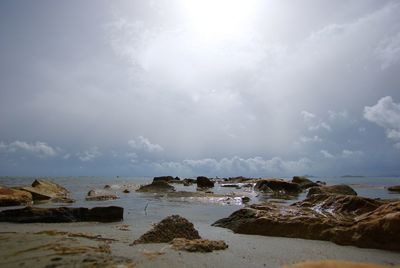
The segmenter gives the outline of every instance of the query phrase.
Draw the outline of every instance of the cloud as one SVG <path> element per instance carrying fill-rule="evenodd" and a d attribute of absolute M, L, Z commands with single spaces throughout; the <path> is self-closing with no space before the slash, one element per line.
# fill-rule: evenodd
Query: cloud
<path fill-rule="evenodd" d="M 137 137 L 139 138 L 133 139 L 128 141 L 128 143 L 133 149 L 145 152 L 152 153 L 160 152 L 164 151 L 164 149 L 161 145 L 154 143 L 150 142 L 150 140 L 142 136 Z"/>
<path fill-rule="evenodd" d="M 354 151 L 346 149 L 344 149 L 343 151 L 342 149 L 342 154 L 340 155 L 344 158 L 357 157 L 359 157 L 363 155 L 363 152 L 361 151 Z"/>
<path fill-rule="evenodd" d="M 96 158 L 100 157 L 102 154 L 96 146 L 89 149 L 79 153 L 77 153 L 77 157 L 83 162 L 91 161 L 95 159 Z"/>
<path fill-rule="evenodd" d="M 0 151 L 3 151 L 12 153 L 21 152 L 25 152 L 30 153 L 42 158 L 47 157 L 52 157 L 57 155 L 59 149 L 55 149 L 44 142 L 40 142 L 38 141 L 34 143 L 30 143 L 23 141 L 15 141 L 8 144 L 4 143 L 5 142 L 0 142 Z"/>
<path fill-rule="evenodd" d="M 322 139 L 318 136 L 316 135 L 312 137 L 306 137 L 304 136 L 300 138 L 300 142 L 304 143 L 317 142 L 322 142 Z"/>
<path fill-rule="evenodd" d="M 301 110 L 301 114 L 303 117 L 304 121 L 308 122 L 316 118 L 316 115 L 307 111 L 303 110 L 302 112 Z"/>
<path fill-rule="evenodd" d="M 381 61 L 381 69 L 384 70 L 400 62 L 400 33 L 399 31 L 396 35 L 388 37 L 379 44 L 375 51 L 375 54 L 378 60 Z"/>
<path fill-rule="evenodd" d="M 394 102 L 391 96 L 387 96 L 382 98 L 373 106 L 366 106 L 364 109 L 364 116 L 368 121 L 372 122 L 385 129 L 386 135 L 388 139 L 395 141 L 400 141 L 400 103 Z"/>
<path fill-rule="evenodd" d="M 330 158 L 330 159 L 335 157 L 333 156 L 335 155 L 333 155 L 327 151 L 326 150 L 322 150 L 320 151 L 322 155 L 326 158 Z"/>
<path fill-rule="evenodd" d="M 314 114 L 304 110 L 300 112 L 303 118 L 304 122 L 306 122 L 308 126 L 308 130 L 311 131 L 316 131 L 322 129 L 324 129 L 328 131 L 331 131 L 331 126 L 318 117 Z"/>

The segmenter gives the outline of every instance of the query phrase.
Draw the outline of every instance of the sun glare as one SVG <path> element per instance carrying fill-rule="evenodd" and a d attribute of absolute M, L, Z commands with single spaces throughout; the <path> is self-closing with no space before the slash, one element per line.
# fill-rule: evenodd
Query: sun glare
<path fill-rule="evenodd" d="M 205 37 L 215 38 L 218 37 L 226 37 L 238 35 L 244 32 L 249 26 L 256 10 L 256 0 L 251 0 L 247 1 L 243 0 L 185 0 L 182 2 L 185 15 L 187 18 L 191 29 Z"/>

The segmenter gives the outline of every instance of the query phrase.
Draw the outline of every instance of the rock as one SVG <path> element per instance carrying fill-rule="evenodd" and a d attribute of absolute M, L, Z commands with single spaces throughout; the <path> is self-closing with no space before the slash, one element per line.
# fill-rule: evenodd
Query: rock
<path fill-rule="evenodd" d="M 135 191 L 139 192 L 171 192 L 175 191 L 175 188 L 167 183 L 167 182 L 160 180 L 162 181 L 154 181 L 150 184 L 141 186 L 140 188 Z"/>
<path fill-rule="evenodd" d="M 19 190 L 0 186 L 0 206 L 13 206 L 24 205 L 28 204 L 32 202 L 32 197 L 31 193 L 24 191 Z"/>
<path fill-rule="evenodd" d="M 39 179 L 38 179 L 33 182 L 31 186 L 21 187 L 18 189 L 31 193 L 34 201 L 43 200 L 48 200 L 52 199 L 59 200 L 72 200 L 70 199 L 69 198 L 69 191 L 63 187 L 53 182 L 45 180 Z"/>
<path fill-rule="evenodd" d="M 303 189 L 307 189 L 311 187 L 318 186 L 320 185 L 310 180 L 304 176 L 294 176 L 292 180 L 292 183 L 296 183 L 297 184 Z"/>
<path fill-rule="evenodd" d="M 124 188 L 123 193 L 129 193 L 131 192 L 127 189 L 125 189 Z"/>
<path fill-rule="evenodd" d="M 274 179 L 264 179 L 257 181 L 257 182 L 254 187 L 255 190 L 269 192 L 269 191 L 278 192 L 284 194 L 297 194 L 301 192 L 301 188 L 298 184 L 282 180 Z"/>
<path fill-rule="evenodd" d="M 132 244 L 149 243 L 167 243 L 171 242 L 175 238 L 185 238 L 190 240 L 195 239 L 200 239 L 199 232 L 195 229 L 193 224 L 186 219 L 178 215 L 173 215 L 164 219 L 153 227 L 154 228 L 142 235 L 139 239 L 135 240 Z"/>
<path fill-rule="evenodd" d="M 237 176 L 239 177 L 230 177 L 224 181 L 227 181 L 231 183 L 240 183 L 245 182 L 250 180 L 254 180 L 252 178 L 248 178 L 241 176 Z"/>
<path fill-rule="evenodd" d="M 208 178 L 203 176 L 199 176 L 198 178 L 197 176 L 197 187 L 202 188 L 210 188 L 214 187 L 214 182 L 212 181 Z"/>
<path fill-rule="evenodd" d="M 391 186 L 387 188 L 388 191 L 399 192 L 400 192 L 400 185 L 396 185 L 398 186 Z"/>
<path fill-rule="evenodd" d="M 85 198 L 86 201 L 101 201 L 110 200 L 114 200 L 119 198 L 118 196 L 105 190 L 100 190 L 96 189 L 94 190 L 90 190 Z"/>
<path fill-rule="evenodd" d="M 245 197 L 240 198 L 242 199 L 242 203 L 246 203 L 250 202 L 250 198 L 245 196 Z"/>
<path fill-rule="evenodd" d="M 198 239 L 191 240 L 183 238 L 175 238 L 169 243 L 171 244 L 173 249 L 179 250 L 183 250 L 191 252 L 211 252 L 215 250 L 223 250 L 227 248 L 228 248 L 228 246 L 224 241 L 220 240 L 216 240 Z"/>
<path fill-rule="evenodd" d="M 219 186 L 223 187 L 232 188 L 241 189 L 241 186 L 238 184 L 222 184 Z"/>
<path fill-rule="evenodd" d="M 377 264 L 365 263 L 352 262 L 348 261 L 334 260 L 323 260 L 319 261 L 308 261 L 302 262 L 287 266 L 282 267 L 285 268 L 340 268 L 389 268 L 394 266 L 389 266 Z"/>
<path fill-rule="evenodd" d="M 170 182 L 175 179 L 171 176 L 161 176 L 159 177 L 155 177 L 153 178 L 153 182 L 159 181 Z"/>
<path fill-rule="evenodd" d="M 111 206 L 109 207 L 95 207 L 90 209 L 82 207 L 76 208 L 67 207 L 51 208 L 45 208 L 27 207 L 20 209 L 5 210 L 0 212 L 0 222 L 32 223 L 36 222 L 49 223 L 72 222 L 86 221 L 109 222 L 119 221 L 123 219 L 123 207 Z"/>
<path fill-rule="evenodd" d="M 342 185 L 325 186 L 311 187 L 308 192 L 307 197 L 308 197 L 314 194 L 330 194 L 349 195 L 357 195 L 356 191 L 354 189 L 347 185 L 341 184 Z"/>
<path fill-rule="evenodd" d="M 185 178 L 183 181 L 183 185 L 185 186 L 189 186 L 193 184 L 194 183 L 196 183 L 196 180 L 192 179 Z"/>
<path fill-rule="evenodd" d="M 354 246 L 400 251 L 400 205 L 400 201 L 384 201 L 349 195 L 314 195 L 302 201 L 288 206 L 287 205 L 267 203 L 254 205 L 238 210 L 226 218 L 217 221 L 212 225 L 228 228 L 237 233 L 310 239 L 331 241 L 341 245 L 356 245 Z"/>
<path fill-rule="evenodd" d="M 176 181 L 180 181 L 181 180 L 178 176 L 173 179 Z"/>
<path fill-rule="evenodd" d="M 104 189 L 109 190 L 112 188 L 110 185 L 106 185 L 105 184 Z"/>

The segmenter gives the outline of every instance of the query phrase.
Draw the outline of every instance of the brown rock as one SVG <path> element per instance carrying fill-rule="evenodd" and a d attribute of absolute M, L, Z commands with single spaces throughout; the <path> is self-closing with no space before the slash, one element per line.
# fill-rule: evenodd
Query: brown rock
<path fill-rule="evenodd" d="M 202 188 L 210 188 L 214 187 L 214 182 L 212 181 L 208 178 L 203 176 L 199 176 L 198 178 L 197 176 L 197 187 Z"/>
<path fill-rule="evenodd" d="M 223 250 L 227 248 L 228 248 L 228 246 L 224 241 L 220 240 L 216 240 L 198 239 L 191 240 L 183 238 L 174 238 L 170 244 L 171 244 L 173 249 L 179 250 L 183 250 L 191 252 L 211 252 L 215 250 Z"/>
<path fill-rule="evenodd" d="M 11 206 L 24 205 L 28 204 L 32 202 L 32 195 L 28 192 L 10 188 L 0 186 L 0 206 Z"/>
<path fill-rule="evenodd" d="M 174 180 L 175 179 L 171 176 L 161 176 L 159 177 L 155 177 L 153 178 L 153 182 L 160 181 L 170 182 Z"/>
<path fill-rule="evenodd" d="M 387 268 L 392 267 L 394 266 L 389 266 L 377 264 L 365 263 L 352 262 L 348 261 L 334 260 L 323 260 L 319 261 L 307 261 L 287 266 L 284 266 L 284 268 Z"/>
<path fill-rule="evenodd" d="M 399 192 L 400 192 L 400 185 L 396 185 L 398 186 L 391 186 L 387 188 L 388 191 Z"/>
<path fill-rule="evenodd" d="M 192 240 L 193 239 L 200 239 L 199 232 L 195 229 L 193 224 L 186 219 L 178 215 L 173 215 L 164 219 L 156 225 L 151 230 L 144 234 L 138 239 L 131 244 L 150 243 L 167 243 L 171 242 L 175 238 L 184 238 Z"/>
<path fill-rule="evenodd" d="M 400 251 L 400 205 L 400 201 L 392 202 L 372 199 L 355 196 L 331 195 L 313 195 L 305 200 L 289 206 L 269 203 L 254 205 L 238 210 L 226 218 L 217 221 L 212 225 L 228 228 L 238 233 L 301 238 L 332 241 L 338 244 L 372 248 Z"/>
<path fill-rule="evenodd" d="M 45 208 L 27 207 L 20 209 L 5 210 L 0 212 L 0 222 L 32 223 L 37 222 L 51 223 L 70 222 L 88 221 L 111 222 L 119 221 L 123 219 L 123 207 L 109 206 L 111 207 L 95 207 L 90 209 L 81 207 L 77 208 L 66 207 L 52 208 Z"/>
<path fill-rule="evenodd" d="M 150 184 L 141 186 L 140 188 L 135 191 L 140 192 L 153 192 L 157 193 L 158 192 L 171 192 L 175 191 L 175 188 L 164 181 L 154 181 Z"/>
<path fill-rule="evenodd" d="M 284 194 L 297 194 L 301 192 L 301 188 L 298 184 L 277 179 L 261 179 L 263 180 L 258 180 L 254 187 L 255 190 L 269 192 L 269 191 L 278 192 Z"/>
<path fill-rule="evenodd" d="M 354 189 L 347 185 L 342 184 L 342 185 L 325 186 L 311 187 L 308 192 L 307 197 L 308 197 L 314 194 L 325 194 L 344 195 L 357 195 L 357 193 Z"/>
<path fill-rule="evenodd" d="M 318 186 L 320 185 L 308 179 L 307 177 L 303 176 L 294 176 L 292 180 L 292 183 L 296 183 L 297 184 L 303 189 L 307 189 L 314 186 Z"/>
<path fill-rule="evenodd" d="M 86 201 L 97 201 L 114 200 L 120 198 L 116 195 L 107 191 L 108 190 L 101 190 L 95 189 L 97 190 L 90 190 L 85 198 Z"/>
<path fill-rule="evenodd" d="M 21 187 L 20 186 L 20 190 L 26 191 L 32 194 L 32 197 L 34 201 L 39 200 L 48 200 L 52 199 L 61 200 L 65 200 L 69 199 L 69 191 L 63 187 L 53 182 L 45 180 L 39 179 L 33 182 L 31 186 Z"/>

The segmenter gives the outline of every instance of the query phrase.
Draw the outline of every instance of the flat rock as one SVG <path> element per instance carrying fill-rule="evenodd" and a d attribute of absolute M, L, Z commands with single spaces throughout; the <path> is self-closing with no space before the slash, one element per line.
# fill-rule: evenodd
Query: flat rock
<path fill-rule="evenodd" d="M 28 204 L 32 202 L 32 197 L 31 193 L 24 191 L 19 190 L 6 187 L 2 186 L 0 186 L 0 206 L 11 206 L 24 205 Z"/>
<path fill-rule="evenodd" d="M 173 215 L 164 219 L 153 227 L 152 229 L 144 234 L 138 239 L 134 241 L 132 245 L 134 244 L 151 243 L 167 243 L 171 242 L 174 238 L 185 238 L 190 240 L 195 239 L 200 239 L 199 232 L 195 229 L 193 224 L 186 219 L 178 215 Z"/>
<path fill-rule="evenodd" d="M 110 206 L 108 207 L 95 207 L 90 209 L 82 207 L 74 208 L 69 207 L 49 208 L 26 207 L 21 209 L 17 209 L 5 210 L 0 212 L 0 222 L 32 223 L 38 222 L 49 223 L 72 222 L 88 221 L 107 222 L 113 222 L 123 220 L 123 207 Z"/>
<path fill-rule="evenodd" d="M 93 189 L 95 190 L 90 190 L 85 198 L 88 201 L 101 201 L 110 200 L 114 200 L 119 198 L 118 196 L 106 190 Z"/>
<path fill-rule="evenodd" d="M 175 191 L 175 188 L 166 182 L 164 181 L 154 181 L 150 184 L 139 187 L 140 188 L 135 191 L 140 192 L 151 192 L 155 193 L 162 192 L 171 192 Z"/>
<path fill-rule="evenodd" d="M 192 252 L 211 252 L 215 250 L 223 250 L 227 248 L 228 248 L 228 246 L 224 241 L 220 240 L 197 239 L 189 240 L 190 239 L 180 238 L 174 238 L 170 243 L 172 248 L 178 250 L 182 250 Z"/>
<path fill-rule="evenodd" d="M 153 178 L 153 182 L 160 181 L 170 182 L 174 180 L 175 179 L 171 176 L 158 176 L 160 177 L 155 177 Z"/>
<path fill-rule="evenodd" d="M 261 179 L 263 180 L 258 180 L 254 187 L 255 190 L 269 192 L 271 191 L 283 194 L 297 194 L 301 192 L 302 190 L 300 186 L 296 183 L 288 182 L 283 180 L 277 179 Z"/>
<path fill-rule="evenodd" d="M 400 251 L 400 205 L 400 201 L 391 202 L 347 195 L 314 195 L 302 201 L 288 206 L 287 205 L 267 203 L 254 205 L 238 210 L 226 218 L 217 221 L 213 225 L 230 229 L 237 233 L 299 238 L 331 241 L 343 245 L 351 245 L 362 247 Z"/>
<path fill-rule="evenodd" d="M 400 192 L 400 185 L 396 185 L 398 186 L 391 186 L 387 188 L 388 191 L 399 192 Z"/>
<path fill-rule="evenodd" d="M 307 197 L 308 197 L 314 194 L 329 194 L 348 195 L 357 195 L 357 193 L 354 189 L 347 185 L 341 184 L 342 185 L 325 186 L 311 187 L 308 192 Z"/>

